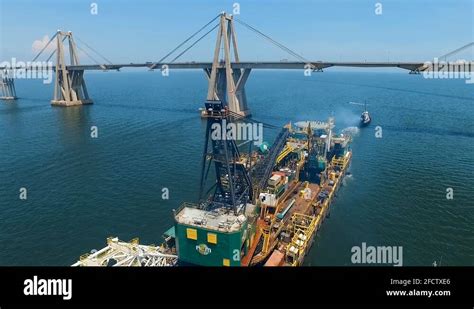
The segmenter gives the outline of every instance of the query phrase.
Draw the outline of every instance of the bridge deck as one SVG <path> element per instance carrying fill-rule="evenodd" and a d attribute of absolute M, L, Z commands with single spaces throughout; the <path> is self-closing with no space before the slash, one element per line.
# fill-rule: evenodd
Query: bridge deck
<path fill-rule="evenodd" d="M 302 62 L 293 62 L 282 61 L 278 62 L 246 62 L 232 63 L 232 69 L 304 69 L 308 68 L 308 64 L 311 64 L 312 68 L 321 69 L 338 66 L 341 67 L 353 67 L 372 68 L 391 67 L 412 70 L 418 69 L 423 67 L 425 63 L 415 62 L 328 62 L 316 61 L 308 63 Z M 169 69 L 212 69 L 212 62 L 189 62 L 161 63 L 147 62 L 145 63 L 113 64 L 93 65 L 68 65 L 66 66 L 68 70 L 116 70 L 124 68 L 141 68 L 139 67 L 161 69 L 163 65 L 167 65 Z M 33 65 L 28 69 L 41 69 L 43 68 Z M 16 69 L 23 69 L 26 67 L 18 67 L 17 65 Z M 10 69 L 5 67 L 0 67 L 0 69 Z M 224 68 L 223 62 L 220 67 Z M 51 67 L 55 70 L 55 65 Z"/>

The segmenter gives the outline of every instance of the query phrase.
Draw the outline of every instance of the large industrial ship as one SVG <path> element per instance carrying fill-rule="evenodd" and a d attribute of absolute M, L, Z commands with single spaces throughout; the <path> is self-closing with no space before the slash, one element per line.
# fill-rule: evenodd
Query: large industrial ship
<path fill-rule="evenodd" d="M 307 121 L 287 124 L 281 130 L 271 146 L 262 145 L 256 149 L 251 142 L 225 138 L 217 139 L 211 137 L 214 126 L 240 121 L 219 101 L 207 101 L 205 109 L 207 125 L 200 184 L 200 197 L 196 203 L 185 202 L 173 211 L 174 225 L 164 233 L 164 242 L 158 246 L 139 245 L 138 238 L 126 243 L 114 238 L 108 238 L 106 247 L 98 251 L 83 255 L 73 266 L 163 266 L 186 265 L 217 266 L 298 266 L 303 264 L 304 258 L 313 244 L 315 235 L 330 211 L 330 206 L 351 162 L 352 154 L 350 147 L 351 135 L 334 133 L 334 118 L 330 117 L 327 121 Z"/>

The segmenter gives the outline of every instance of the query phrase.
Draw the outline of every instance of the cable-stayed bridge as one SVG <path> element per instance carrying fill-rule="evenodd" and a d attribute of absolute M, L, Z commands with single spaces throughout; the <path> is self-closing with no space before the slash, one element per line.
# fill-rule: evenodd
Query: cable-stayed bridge
<path fill-rule="evenodd" d="M 320 72 L 330 67 L 391 68 L 399 68 L 408 70 L 412 74 L 419 74 L 428 68 L 425 63 L 417 62 L 339 62 L 315 61 L 307 59 L 245 22 L 223 12 L 212 19 L 157 61 L 141 63 L 115 64 L 85 42 L 74 36 L 72 32 L 57 31 L 49 41 L 27 66 L 0 66 L 0 70 L 3 74 L 0 83 L 0 98 L 9 100 L 16 99 L 17 95 L 14 80 L 11 73 L 17 70 L 38 71 L 49 69 L 53 71 L 55 75 L 52 105 L 69 106 L 91 104 L 92 100 L 89 96 L 83 73 L 88 70 L 119 70 L 123 68 L 143 68 L 164 70 L 177 69 L 203 69 L 208 79 L 207 101 L 221 101 L 231 112 L 242 117 L 250 116 L 250 111 L 245 93 L 245 85 L 252 69 L 280 69 L 305 70 L 305 72 Z M 297 61 L 240 61 L 235 26 L 236 22 L 258 36 L 293 57 Z M 212 61 L 208 62 L 179 62 L 180 58 L 206 37 L 217 30 L 217 37 Z M 47 49 L 54 49 L 42 63 L 48 63 L 54 57 L 55 63 L 47 68 L 34 65 Z M 442 60 L 473 47 L 473 42 L 440 57 Z M 92 60 L 93 64 L 79 64 L 79 51 Z M 76 38 L 80 44 L 76 44 Z"/>

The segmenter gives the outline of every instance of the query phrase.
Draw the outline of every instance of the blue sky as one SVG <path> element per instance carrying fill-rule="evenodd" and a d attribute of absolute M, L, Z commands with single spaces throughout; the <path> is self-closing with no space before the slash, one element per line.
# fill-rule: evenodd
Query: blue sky
<path fill-rule="evenodd" d="M 380 0 L 376 1 L 356 0 L 256 0 L 252 1 L 200 0 L 176 0 L 172 1 L 150 0 L 0 0 L 0 61 L 15 57 L 21 60 L 30 60 L 34 57 L 33 42 L 52 35 L 57 29 L 68 30 L 116 63 L 156 61 L 192 33 L 222 11 L 231 12 L 235 1 L 241 5 L 239 18 L 311 60 L 339 61 L 343 60 L 366 61 L 426 61 L 473 41 L 474 0 Z M 242 60 L 296 60 L 260 38 L 242 26 L 237 25 L 239 48 Z M 211 59 L 216 34 L 212 34 L 202 41 L 180 60 L 207 61 Z M 92 2 L 98 3 L 98 15 L 92 15 L 89 8 Z M 382 15 L 375 15 L 375 5 L 379 1 L 382 5 Z M 81 63 L 92 63 L 90 59 L 84 58 Z"/>

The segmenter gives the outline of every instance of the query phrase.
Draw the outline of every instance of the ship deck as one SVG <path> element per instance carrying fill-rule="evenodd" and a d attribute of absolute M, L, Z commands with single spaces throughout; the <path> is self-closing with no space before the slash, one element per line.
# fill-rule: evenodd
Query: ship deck
<path fill-rule="evenodd" d="M 270 236 L 270 244 L 267 252 L 260 252 L 255 255 L 255 250 L 262 235 L 261 230 L 265 227 L 266 223 L 263 220 L 259 219 L 257 223 L 258 224 L 257 229 L 258 232 L 251 249 L 247 255 L 243 258 L 242 263 L 243 266 L 254 265 L 263 261 L 271 254 L 278 243 L 278 236 L 280 233 L 289 223 L 293 214 L 297 213 L 308 214 L 311 212 L 313 202 L 317 197 L 320 191 L 319 185 L 309 182 L 307 187 L 312 191 L 306 198 L 300 193 L 305 187 L 304 182 L 296 182 L 287 192 L 282 201 L 278 204 L 276 213 L 283 211 L 290 201 L 294 198 L 295 202 L 283 219 L 279 222 L 272 224 L 273 228 Z"/>
<path fill-rule="evenodd" d="M 304 256 L 310 248 L 313 241 L 314 235 L 320 227 L 324 219 L 329 212 L 329 209 L 336 193 L 341 184 L 343 178 L 352 158 L 352 153 L 348 152 L 344 157 L 333 162 L 341 167 L 341 171 L 336 173 L 337 176 L 332 185 L 329 184 L 329 180 L 324 183 L 322 187 L 311 183 L 307 186 L 313 190 L 313 188 L 317 189 L 311 196 L 311 202 L 305 204 L 298 192 L 297 201 L 290 214 L 286 214 L 284 224 L 288 224 L 293 214 L 299 214 L 308 215 L 313 217 L 314 230 L 310 231 L 309 240 L 303 249 L 305 253 L 298 260 L 297 265 L 302 264 Z M 275 237 L 275 241 L 279 243 L 278 248 L 271 251 L 265 266 L 295 266 L 285 261 L 286 247 L 290 242 L 280 241 Z M 322 202 L 315 202 L 319 193 L 323 190 L 329 192 L 328 197 Z M 311 212 L 313 202 L 315 206 L 314 213 Z M 290 195 L 288 199 L 293 198 Z"/>

